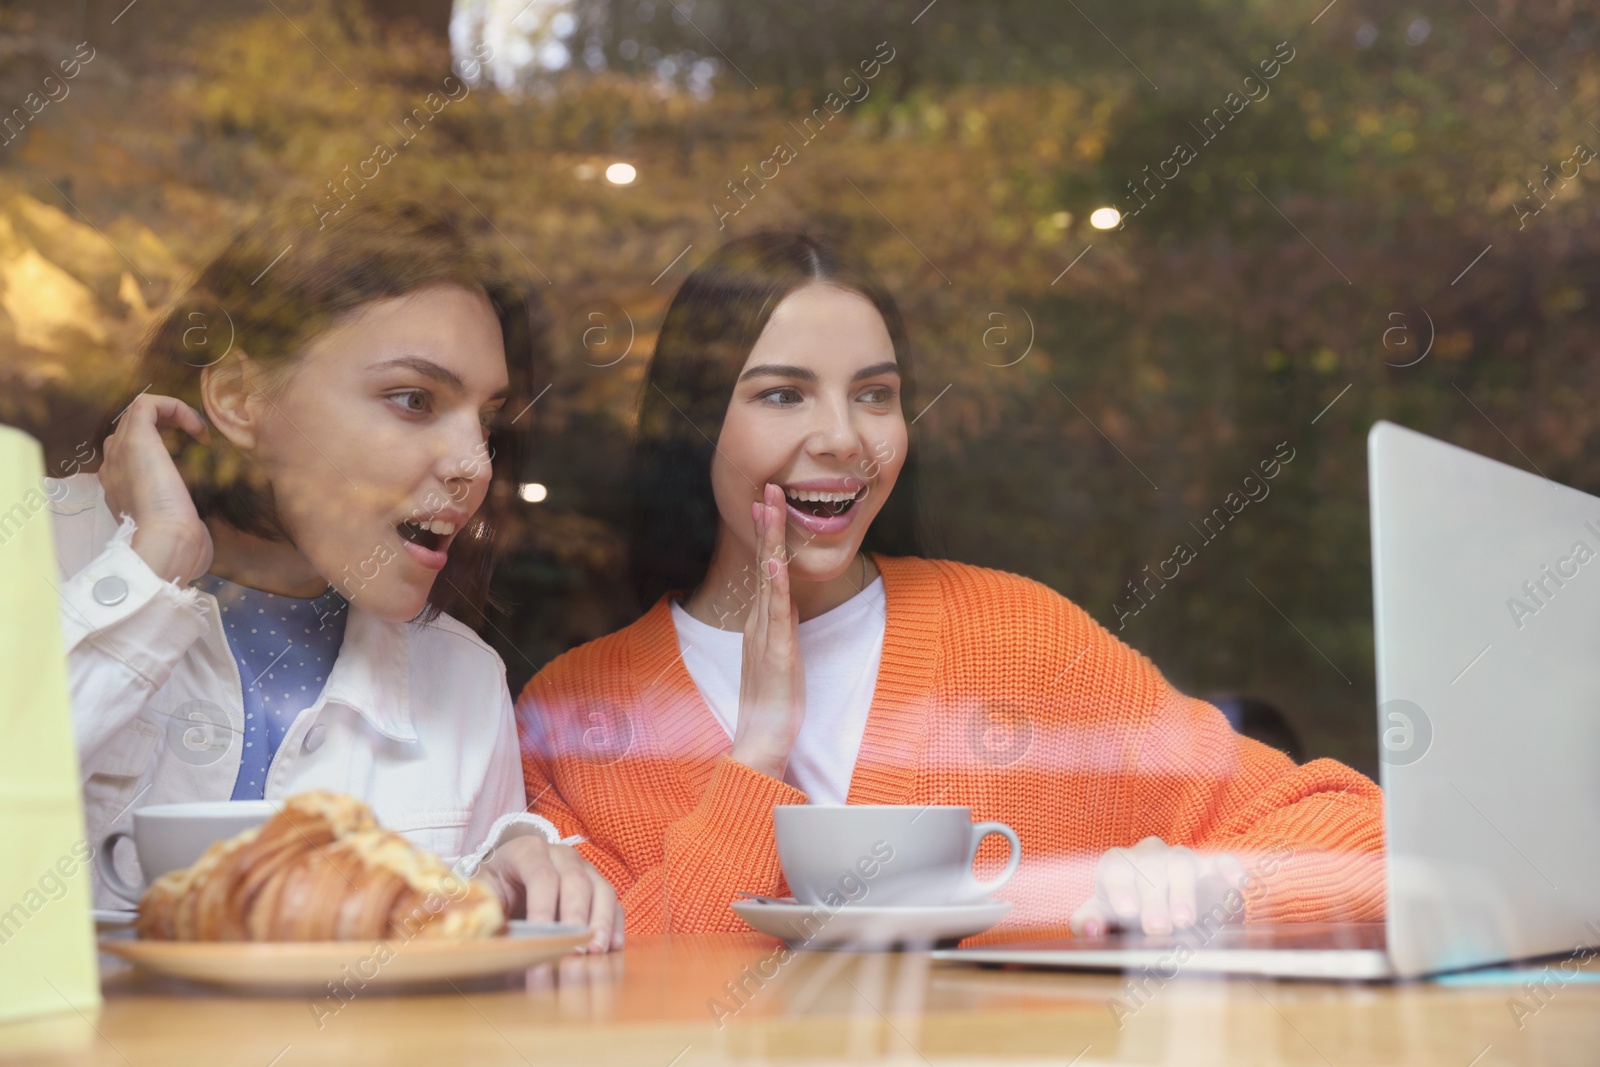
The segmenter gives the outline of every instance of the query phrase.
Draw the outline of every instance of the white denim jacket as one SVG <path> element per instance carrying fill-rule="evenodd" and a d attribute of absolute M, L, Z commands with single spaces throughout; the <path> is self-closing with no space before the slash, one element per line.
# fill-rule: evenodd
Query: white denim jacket
<path fill-rule="evenodd" d="M 96 851 L 111 830 L 131 827 L 131 811 L 151 804 L 229 799 L 241 764 L 243 728 L 242 684 L 214 596 L 161 579 L 131 548 L 133 520 L 111 516 L 96 475 L 78 474 L 64 480 L 46 479 L 60 576 L 58 584 L 89 843 Z M 448 615 L 426 624 L 385 622 L 351 604 L 342 645 L 320 698 L 295 718 L 268 770 L 265 794 L 270 801 L 315 788 L 361 797 L 381 824 L 471 874 L 490 847 L 527 832 L 562 840 L 552 823 L 527 811 L 513 709 L 500 657 L 468 628 Z M 138 883 L 132 848 L 121 848 L 116 858 L 118 872 Z M 95 876 L 96 905 L 126 907 Z"/>

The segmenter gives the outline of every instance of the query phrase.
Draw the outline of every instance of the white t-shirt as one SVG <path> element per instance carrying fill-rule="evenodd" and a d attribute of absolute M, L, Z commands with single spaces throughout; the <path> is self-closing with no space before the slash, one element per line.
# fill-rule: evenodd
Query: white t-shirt
<path fill-rule="evenodd" d="M 784 779 L 807 794 L 811 804 L 845 804 L 869 712 L 881 660 L 886 621 L 886 598 L 881 577 L 842 605 L 798 625 L 798 634 L 805 678 L 806 712 Z M 742 632 L 723 630 L 699 621 L 674 601 L 671 610 L 682 658 L 703 699 L 731 739 L 736 728 L 742 667 Z"/>

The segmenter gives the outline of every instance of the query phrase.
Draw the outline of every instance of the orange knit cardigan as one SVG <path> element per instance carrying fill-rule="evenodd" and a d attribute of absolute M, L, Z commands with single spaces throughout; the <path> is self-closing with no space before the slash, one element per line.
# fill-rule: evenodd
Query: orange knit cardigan
<path fill-rule="evenodd" d="M 997 895 L 1016 905 L 1003 927 L 1060 928 L 1092 891 L 1095 862 L 1106 851 L 1153 835 L 1173 844 L 1239 854 L 1251 877 L 1244 899 L 1248 921 L 1381 920 L 1384 910 L 1382 793 L 1370 779 L 1335 761 L 1320 758 L 1298 767 L 1284 754 L 1236 734 L 1213 706 L 1175 691 L 1153 665 L 1069 601 L 1040 583 L 997 571 L 944 561 L 874 557 L 885 583 L 887 621 L 880 670 L 848 796 L 848 803 L 966 805 L 978 820 L 1000 820 L 1015 828 L 1024 846 L 1021 870 Z M 807 802 L 803 791 L 731 760 L 731 741 L 704 702 L 682 660 L 666 597 L 634 624 L 556 658 L 529 683 L 518 704 L 529 808 L 587 840 L 578 849 L 616 886 L 631 933 L 748 930 L 728 908 L 737 891 L 787 894 L 774 842 L 772 807 Z M 979 875 L 998 869 L 1006 843 L 991 836 L 978 855 Z"/>

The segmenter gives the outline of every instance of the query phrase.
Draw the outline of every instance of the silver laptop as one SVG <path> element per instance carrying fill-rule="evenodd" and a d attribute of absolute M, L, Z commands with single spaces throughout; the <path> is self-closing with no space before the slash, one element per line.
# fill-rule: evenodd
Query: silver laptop
<path fill-rule="evenodd" d="M 1178 941 L 1185 940 L 1184 972 L 1241 973 L 1290 977 L 1367 979 L 1408 978 L 1521 959 L 1568 954 L 1600 943 L 1600 499 L 1387 422 L 1377 422 L 1368 437 L 1380 773 L 1387 804 L 1387 923 L 1234 927 L 1207 938 L 1127 935 L 941 951 L 937 959 L 1111 971 L 1172 967 Z"/>

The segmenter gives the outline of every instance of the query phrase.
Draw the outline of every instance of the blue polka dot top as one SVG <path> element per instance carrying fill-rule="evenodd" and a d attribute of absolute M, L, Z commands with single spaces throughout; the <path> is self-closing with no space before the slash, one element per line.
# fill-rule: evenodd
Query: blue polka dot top
<path fill-rule="evenodd" d="M 319 699 L 343 639 L 348 603 L 331 588 L 316 598 L 294 598 L 245 587 L 208 573 L 192 583 L 217 598 L 227 640 L 240 672 L 245 720 L 243 757 L 232 795 L 233 800 L 263 799 L 270 763 L 297 715 Z"/>

